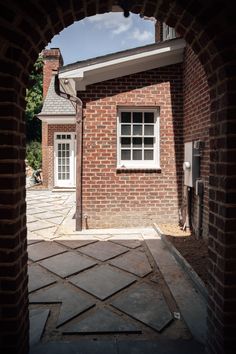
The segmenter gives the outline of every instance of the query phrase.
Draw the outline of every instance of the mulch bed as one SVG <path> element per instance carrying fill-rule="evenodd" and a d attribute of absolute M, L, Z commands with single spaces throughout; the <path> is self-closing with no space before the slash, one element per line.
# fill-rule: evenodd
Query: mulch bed
<path fill-rule="evenodd" d="M 196 239 L 194 235 L 189 232 L 183 231 L 179 226 L 167 224 L 158 224 L 161 230 L 166 236 L 167 240 L 171 242 L 192 267 L 205 284 L 207 286 L 208 282 L 207 275 L 208 249 L 207 245 L 207 241 L 202 239 Z"/>

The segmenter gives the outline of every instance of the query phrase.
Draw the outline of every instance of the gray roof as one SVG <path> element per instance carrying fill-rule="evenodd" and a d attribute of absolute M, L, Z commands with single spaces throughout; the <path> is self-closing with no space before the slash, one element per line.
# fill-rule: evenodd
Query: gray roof
<path fill-rule="evenodd" d="M 55 75 L 52 75 L 52 77 L 48 90 L 46 97 L 43 104 L 42 110 L 38 115 L 38 116 L 49 115 L 75 115 L 75 109 L 71 102 L 67 99 L 63 98 L 56 94 L 54 86 L 55 80 Z"/>

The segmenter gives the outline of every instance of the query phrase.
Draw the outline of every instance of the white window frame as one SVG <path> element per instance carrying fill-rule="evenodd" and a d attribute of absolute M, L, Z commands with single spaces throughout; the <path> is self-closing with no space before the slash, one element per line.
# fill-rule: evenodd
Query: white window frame
<path fill-rule="evenodd" d="M 176 33 L 175 29 L 169 26 L 164 23 L 163 24 L 163 41 L 172 39 L 176 38 Z"/>
<path fill-rule="evenodd" d="M 76 181 L 76 133 L 74 132 L 54 132 L 54 185 L 60 187 L 75 187 Z M 71 156 L 70 154 L 70 179 L 68 180 L 59 180 L 58 177 L 58 171 L 57 150 L 57 144 L 60 143 L 69 143 Z M 64 136 L 70 135 L 72 139 L 66 139 L 68 138 L 62 139 L 57 139 L 57 135 L 66 135 Z"/>
<path fill-rule="evenodd" d="M 122 107 L 121 109 L 119 106 L 117 114 L 117 168 L 120 169 L 160 169 L 160 109 L 158 108 L 136 107 L 132 108 Z M 154 113 L 154 132 L 153 136 L 144 136 L 147 137 L 154 137 L 154 141 L 153 152 L 154 153 L 153 160 L 121 160 L 121 136 L 126 137 L 123 135 L 121 135 L 121 112 L 150 112 Z M 137 138 L 141 136 L 131 134 L 130 137 Z M 142 123 L 143 127 L 146 124 Z M 142 148 L 143 151 L 143 145 Z M 132 148 L 129 149 L 132 150 Z"/>

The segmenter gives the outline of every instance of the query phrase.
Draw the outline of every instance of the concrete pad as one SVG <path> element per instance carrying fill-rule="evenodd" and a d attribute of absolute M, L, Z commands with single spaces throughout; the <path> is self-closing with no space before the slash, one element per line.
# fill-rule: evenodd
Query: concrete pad
<path fill-rule="evenodd" d="M 138 320 L 159 332 L 162 330 L 172 321 L 173 317 L 160 290 L 157 288 L 153 289 L 149 284 L 143 283 L 135 287 L 133 287 L 127 292 L 123 294 L 111 302 L 112 305 L 122 311 L 134 318 Z"/>
<path fill-rule="evenodd" d="M 58 238 L 56 241 L 57 242 L 72 249 L 76 249 L 99 241 L 96 240 L 94 239 L 91 240 L 87 239 L 82 240 L 74 239 L 72 237 L 71 241 L 70 238 L 64 235 L 65 239 Z"/>
<path fill-rule="evenodd" d="M 111 311 L 107 309 L 98 309 L 98 310 L 84 319 L 67 326 L 63 331 L 64 334 L 91 334 L 112 333 L 141 333 L 141 330 L 136 326 L 128 322 L 121 317 Z"/>
<path fill-rule="evenodd" d="M 33 215 L 39 213 L 43 213 L 44 211 L 44 209 L 36 208 L 38 207 L 29 207 L 31 208 L 27 208 L 27 215 Z"/>
<path fill-rule="evenodd" d="M 117 267 L 122 269 L 139 276 L 143 277 L 148 274 L 152 271 L 152 269 L 146 256 L 145 253 L 137 251 L 132 251 L 134 252 L 129 252 L 123 255 L 109 261 L 110 264 Z"/>
<path fill-rule="evenodd" d="M 31 264 L 28 268 L 28 273 L 29 279 L 28 288 L 29 292 L 31 292 L 47 286 L 52 284 L 56 282 L 57 281 L 56 277 L 51 274 L 47 271 L 38 265 L 36 264 Z"/>
<path fill-rule="evenodd" d="M 66 249 L 63 247 L 54 242 L 50 241 L 46 241 L 42 242 L 31 245 L 28 246 L 28 255 L 31 260 L 36 261 L 41 260 L 60 253 L 66 252 Z"/>
<path fill-rule="evenodd" d="M 104 261 L 112 258 L 128 251 L 128 249 L 120 245 L 117 245 L 112 243 L 108 241 L 102 241 L 80 248 L 80 250 L 79 251 L 87 255 L 95 258 L 99 260 Z"/>
<path fill-rule="evenodd" d="M 61 254 L 51 257 L 39 262 L 42 266 L 48 269 L 59 276 L 64 278 L 69 276 L 73 274 L 81 272 L 83 270 L 90 268 L 96 264 L 93 260 L 81 255 L 73 253 L 74 252 L 68 252 Z"/>
<path fill-rule="evenodd" d="M 67 284 L 57 284 L 44 289 L 42 289 L 34 293 L 30 294 L 29 299 L 30 303 L 61 303 L 61 306 L 59 316 L 57 323 L 57 327 L 58 327 L 85 311 L 94 306 L 94 302 L 87 297 L 81 294 L 81 292 L 71 286 Z"/>
<path fill-rule="evenodd" d="M 69 281 L 75 285 L 79 287 L 102 300 L 107 298 L 136 281 L 136 278 L 133 276 L 118 270 L 108 265 L 103 265 L 98 267 L 97 267 L 70 278 Z"/>
<path fill-rule="evenodd" d="M 42 336 L 50 311 L 49 309 L 39 308 L 35 309 L 33 309 L 29 311 L 30 329 L 30 346 L 32 346 L 39 342 Z"/>
<path fill-rule="evenodd" d="M 179 308 L 182 315 L 194 338 L 201 343 L 205 343 L 207 330 L 207 325 L 206 321 L 207 315 L 207 305 L 203 295 L 195 289 L 191 280 L 183 270 L 174 257 L 157 234 L 154 236 L 146 235 L 145 237 L 147 245 L 170 290 Z"/>
<path fill-rule="evenodd" d="M 34 232 L 32 231 L 37 231 L 42 229 L 46 229 L 49 228 L 53 226 L 53 224 L 48 222 L 48 221 L 39 220 L 32 223 L 29 223 L 27 226 L 28 230 Z"/>

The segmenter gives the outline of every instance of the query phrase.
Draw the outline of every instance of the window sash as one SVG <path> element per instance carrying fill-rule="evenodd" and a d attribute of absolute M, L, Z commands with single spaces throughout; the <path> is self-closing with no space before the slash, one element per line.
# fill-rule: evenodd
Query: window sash
<path fill-rule="evenodd" d="M 117 168 L 160 168 L 159 159 L 159 109 L 137 108 L 123 108 L 118 110 L 117 125 Z M 152 118 L 148 113 L 152 113 L 154 118 L 151 124 Z M 141 128 L 135 130 L 133 126 L 140 126 Z M 136 113 L 142 113 L 142 122 L 140 119 L 140 115 Z M 122 127 L 128 125 L 130 129 L 125 129 Z"/>

